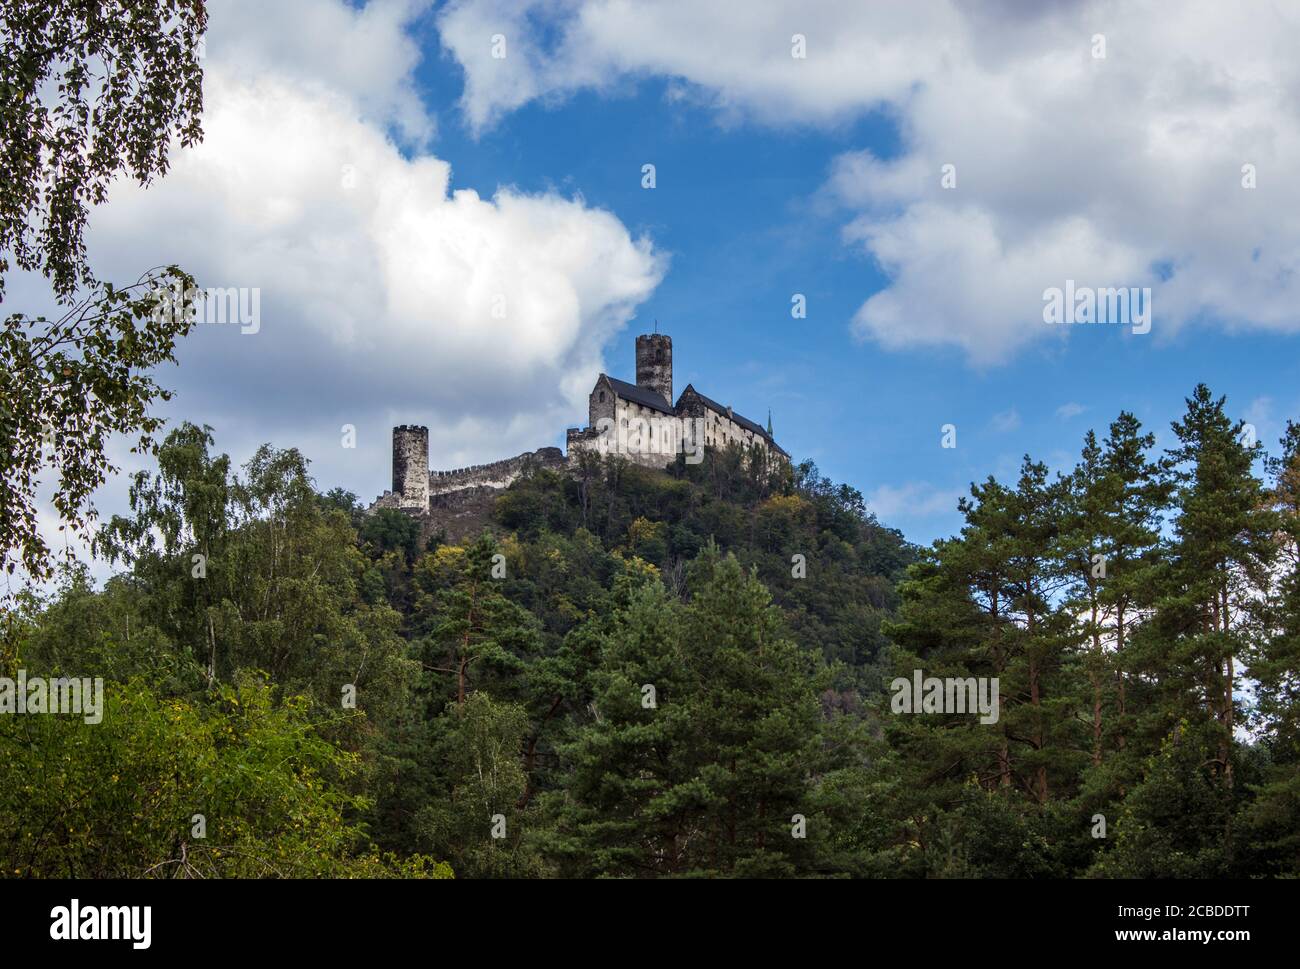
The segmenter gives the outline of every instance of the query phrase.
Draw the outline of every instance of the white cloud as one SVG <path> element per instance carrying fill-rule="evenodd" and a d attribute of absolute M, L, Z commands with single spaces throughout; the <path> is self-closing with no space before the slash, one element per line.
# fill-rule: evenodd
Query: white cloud
<path fill-rule="evenodd" d="M 919 68 L 939 68 L 944 55 L 940 47 L 924 45 L 945 5 L 747 2 L 741 9 L 730 3 L 681 0 L 647 3 L 611 0 L 583 3 L 563 0 L 461 0 L 446 5 L 437 18 L 443 43 L 461 63 L 467 78 L 461 106 L 472 127 L 479 130 L 496 122 L 505 113 L 535 99 L 560 97 L 585 88 L 609 92 L 625 87 L 629 78 L 656 75 L 680 80 L 669 96 L 699 99 L 734 115 L 751 114 L 768 121 L 830 123 L 851 118 L 863 105 L 905 98 Z M 807 58 L 792 57 L 792 36 L 805 34 Z M 505 57 L 494 57 L 492 38 L 499 34 L 506 39 Z"/>
<path fill-rule="evenodd" d="M 466 69 L 463 109 L 472 127 L 483 128 L 527 101 L 561 98 L 582 88 L 616 94 L 641 77 L 669 78 L 675 92 L 715 107 L 721 119 L 784 125 L 833 125 L 881 108 L 898 121 L 902 152 L 887 160 L 862 151 L 846 154 L 831 168 L 830 194 L 853 212 L 844 237 L 883 267 L 890 285 L 865 300 L 852 323 L 855 334 L 893 349 L 956 346 L 978 365 L 995 364 L 1038 342 L 1070 334 L 1042 323 L 1042 291 L 1073 278 L 1079 286 L 1150 286 L 1154 291 L 1153 334 L 1140 339 L 1166 339 L 1189 321 L 1214 320 L 1227 327 L 1300 332 L 1294 309 L 1300 293 L 1300 134 L 1296 106 L 1300 83 L 1300 20 L 1283 5 L 1192 0 L 1172 14 L 1167 3 L 1099 0 L 1046 4 L 941 2 L 881 4 L 751 2 L 743 6 L 687 0 L 650 4 L 619 0 L 553 4 L 461 0 L 438 15 L 443 42 Z M 504 61 L 490 57 L 490 35 L 506 34 L 510 47 Z M 790 57 L 793 33 L 807 36 L 807 59 Z M 956 188 L 942 189 L 939 174 L 947 163 L 956 166 Z M 1257 188 L 1242 188 L 1244 164 L 1255 165 Z M 1093 58 L 1094 34 L 1106 38 L 1106 58 Z M 1132 335 L 1114 331 L 1117 350 Z"/>
<path fill-rule="evenodd" d="M 434 0 L 370 0 L 359 8 L 336 0 L 217 0 L 209 5 L 209 29 L 205 37 L 205 63 L 234 76 L 259 77 L 271 74 L 302 90 L 332 90 L 345 93 L 367 121 L 392 128 L 412 143 L 426 143 L 436 129 L 434 118 L 425 109 L 409 78 L 423 55 L 410 29 Z"/>
<path fill-rule="evenodd" d="M 991 424 L 994 430 L 1000 433 L 1008 433 L 1017 429 L 1021 426 L 1021 418 L 1017 410 L 1013 408 L 1012 409 L 994 414 L 991 420 Z"/>
<path fill-rule="evenodd" d="M 913 520 L 956 513 L 958 500 L 966 493 L 962 489 L 944 490 L 925 482 L 910 482 L 900 485 L 880 485 L 866 496 L 866 505 L 884 524 L 892 524 L 901 520 Z"/>
<path fill-rule="evenodd" d="M 1055 415 L 1061 420 L 1066 421 L 1083 414 L 1088 408 L 1076 402 L 1067 402 L 1056 409 Z"/>
<path fill-rule="evenodd" d="M 1273 400 L 1267 396 L 1261 396 L 1252 400 L 1244 412 L 1244 419 L 1249 422 L 1258 424 L 1271 420 L 1273 409 Z"/>
<path fill-rule="evenodd" d="M 433 129 L 415 97 L 409 73 L 419 59 L 403 27 L 422 4 L 380 3 L 355 12 L 342 3 L 317 2 L 284 8 L 240 3 L 214 7 L 207 58 L 203 144 L 174 154 L 171 172 L 148 189 L 119 183 L 108 204 L 95 211 L 90 238 L 92 262 L 103 279 L 133 279 L 146 267 L 176 261 L 207 286 L 261 288 L 261 332 L 243 335 L 234 327 L 201 326 L 181 347 L 179 372 L 163 371 L 162 383 L 180 388 L 170 414 L 216 424 L 219 445 L 239 457 L 261 440 L 297 446 L 314 459 L 322 484 L 345 484 L 368 500 L 388 484 L 389 429 L 394 422 L 429 424 L 433 467 L 458 467 L 553 443 L 581 415 L 606 342 L 658 285 L 667 265 L 648 239 L 634 239 L 616 216 L 575 198 L 502 189 L 492 199 L 455 187 L 451 163 L 390 137 L 390 131 L 417 139 Z M 266 17 L 294 22 L 285 51 L 267 49 Z M 357 450 L 340 447 L 340 427 L 347 422 L 358 428 Z"/>

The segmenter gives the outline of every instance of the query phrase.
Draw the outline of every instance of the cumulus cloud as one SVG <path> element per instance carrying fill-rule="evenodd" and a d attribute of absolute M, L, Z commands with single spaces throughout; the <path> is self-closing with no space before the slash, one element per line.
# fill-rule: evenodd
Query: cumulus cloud
<path fill-rule="evenodd" d="M 1296 333 L 1300 275 L 1300 139 L 1295 96 L 1300 89 L 1300 20 L 1281 5 L 1193 0 L 1172 12 L 1159 2 L 974 3 L 934 0 L 905 4 L 748 2 L 741 17 L 734 5 L 687 0 L 649 4 L 618 0 L 555 4 L 459 0 L 438 14 L 441 39 L 466 70 L 462 108 L 471 126 L 481 130 L 521 104 L 590 89 L 614 94 L 643 77 L 670 78 L 673 90 L 717 109 L 720 118 L 786 126 L 833 125 L 878 110 L 897 120 L 901 151 L 888 158 L 858 149 L 832 164 L 827 193 L 848 209 L 844 240 L 880 265 L 890 282 L 865 299 L 851 322 L 854 334 L 893 349 L 955 346 L 977 365 L 996 364 L 1043 340 L 1066 339 L 1071 330 L 1042 322 L 1042 291 L 1073 279 L 1078 287 L 1152 287 L 1154 316 L 1151 336 L 1114 332 L 1114 339 L 1166 339 L 1191 321 Z M 505 59 L 492 58 L 489 38 L 498 32 L 509 41 Z M 791 57 L 791 37 L 806 37 L 807 58 Z"/>
<path fill-rule="evenodd" d="M 1021 427 L 1021 418 L 1017 410 L 1013 408 L 1012 409 L 994 414 L 991 420 L 991 425 L 994 430 L 1000 433 L 1009 433 Z"/>
<path fill-rule="evenodd" d="M 1088 408 L 1076 402 L 1067 402 L 1056 409 L 1055 414 L 1059 420 L 1066 421 L 1083 414 Z"/>
<path fill-rule="evenodd" d="M 366 119 L 394 131 L 413 145 L 427 142 L 436 131 L 435 118 L 425 108 L 410 79 L 423 54 L 412 29 L 432 6 L 434 0 L 372 0 L 360 6 L 329 0 L 276 0 L 275 4 L 249 0 L 217 0 L 210 5 L 209 30 L 205 37 L 205 63 L 229 74 L 250 77 L 272 74 L 300 89 L 343 91 Z"/>
<path fill-rule="evenodd" d="M 563 427 L 581 416 L 606 343 L 662 279 L 666 263 L 647 238 L 633 238 L 617 217 L 578 198 L 502 189 L 490 198 L 456 188 L 452 163 L 414 146 L 435 129 L 414 93 L 410 72 L 419 59 L 407 32 L 422 3 L 377 3 L 357 12 L 342 2 L 214 5 L 207 52 L 203 144 L 174 155 L 171 172 L 147 190 L 121 183 L 94 216 L 90 239 L 92 261 L 103 278 L 128 279 L 151 265 L 176 262 L 195 274 L 201 286 L 260 289 L 260 329 L 247 334 L 232 326 L 202 325 L 181 347 L 179 372 L 161 375 L 180 391 L 172 413 L 217 425 L 218 443 L 239 454 L 264 439 L 298 446 L 314 459 L 322 483 L 347 485 L 369 499 L 387 485 L 389 427 L 395 422 L 428 424 L 433 467 L 456 467 L 554 443 Z M 286 54 L 265 51 L 268 18 L 293 22 Z M 357 449 L 342 448 L 344 423 L 357 428 Z"/>
<path fill-rule="evenodd" d="M 897 521 L 922 519 L 955 513 L 959 499 L 966 493 L 960 489 L 943 490 L 925 482 L 908 482 L 901 485 L 881 485 L 866 496 L 866 505 L 881 521 L 890 524 Z"/>
<path fill-rule="evenodd" d="M 866 105 L 905 98 L 919 71 L 937 70 L 945 59 L 941 45 L 928 45 L 947 5 L 752 2 L 742 5 L 686 0 L 640 3 L 629 0 L 453 0 L 438 14 L 438 26 L 444 45 L 464 68 L 466 80 L 461 106 L 472 127 L 479 130 L 531 100 L 562 97 L 581 89 L 616 91 L 637 77 L 662 76 L 679 80 L 673 96 L 695 98 L 727 112 L 756 116 L 764 121 L 831 123 L 850 119 Z M 792 57 L 795 34 L 803 35 L 807 57 Z M 494 56 L 493 37 L 505 38 L 504 56 Z"/>

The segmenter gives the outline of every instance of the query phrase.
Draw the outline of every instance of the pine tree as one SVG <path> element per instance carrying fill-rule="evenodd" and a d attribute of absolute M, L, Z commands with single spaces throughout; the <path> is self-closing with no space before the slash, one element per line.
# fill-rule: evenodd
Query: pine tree
<path fill-rule="evenodd" d="M 1300 677 L 1296 674 L 1300 669 L 1300 425 L 1289 421 L 1281 442 L 1281 455 L 1268 463 L 1273 485 L 1268 497 L 1279 519 L 1275 537 L 1278 554 L 1273 595 L 1267 597 L 1267 632 L 1251 662 L 1249 673 L 1258 681 L 1256 727 L 1260 746 L 1267 756 L 1263 780 L 1245 817 L 1253 846 L 1252 869 L 1290 876 L 1300 875 Z"/>
<path fill-rule="evenodd" d="M 1202 383 L 1188 400 L 1185 417 L 1172 425 L 1180 444 L 1168 452 L 1178 514 L 1167 556 L 1168 568 L 1159 604 L 1160 632 L 1171 648 L 1165 661 L 1154 660 L 1169 677 L 1170 697 L 1176 705 L 1168 712 L 1196 721 L 1207 715 L 1215 724 L 1211 767 L 1226 787 L 1233 787 L 1233 740 L 1237 719 L 1235 694 L 1238 658 L 1248 652 L 1258 631 L 1257 590 L 1268 589 L 1276 515 L 1267 508 L 1262 481 L 1252 471 L 1261 446 L 1243 439 L 1243 422 L 1233 422 L 1224 412 L 1224 398 L 1215 399 Z"/>
<path fill-rule="evenodd" d="M 422 560 L 416 568 L 416 583 L 421 592 L 417 599 L 415 625 L 421 640 L 416 650 L 428 675 L 426 682 L 431 712 L 438 713 L 449 699 L 462 706 L 473 689 L 487 688 L 498 698 L 520 697 L 523 688 L 519 675 L 526 666 L 526 658 L 539 648 L 535 617 L 505 596 L 504 581 L 508 568 L 497 542 L 486 532 L 466 548 L 443 545 Z"/>
<path fill-rule="evenodd" d="M 709 547 L 692 568 L 688 605 L 670 596 L 656 578 L 640 589 L 617 619 L 607 641 L 596 682 L 593 717 L 563 754 L 571 771 L 560 800 L 556 849 L 578 873 L 632 876 L 783 875 L 817 871 L 818 848 L 832 833 L 824 812 L 843 806 L 821 782 L 852 759 L 853 739 L 832 728 L 822 714 L 817 697 L 827 681 L 815 657 L 787 640 L 766 590 L 734 560 Z M 832 734 L 842 742 L 836 749 L 824 742 Z"/>
<path fill-rule="evenodd" d="M 1088 647 L 1081 659 L 1088 680 L 1091 758 L 1093 767 L 1101 766 L 1107 749 L 1124 749 L 1128 693 L 1124 658 L 1132 626 L 1150 604 L 1149 590 L 1160 537 L 1161 516 L 1168 500 L 1170 486 L 1147 454 L 1154 445 L 1154 434 L 1141 434 L 1141 425 L 1131 413 L 1121 412 L 1101 445 L 1092 431 L 1087 432 L 1081 458 L 1070 478 L 1070 499 L 1063 526 L 1062 563 L 1070 578 L 1069 605 L 1079 618 Z"/>

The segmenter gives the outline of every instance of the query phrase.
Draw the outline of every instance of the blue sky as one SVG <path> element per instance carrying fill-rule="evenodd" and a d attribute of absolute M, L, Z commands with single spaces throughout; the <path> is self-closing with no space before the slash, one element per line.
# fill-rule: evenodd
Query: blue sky
<path fill-rule="evenodd" d="M 426 0 L 287 0 L 270 8 L 245 0 L 211 4 L 204 146 L 177 157 L 171 174 L 147 190 L 121 186 L 92 221 L 91 255 L 106 275 L 125 277 L 160 262 L 180 261 L 206 285 L 261 287 L 264 320 L 258 335 L 208 327 L 186 341 L 168 415 L 213 424 L 220 448 L 241 461 L 264 439 L 308 453 L 322 488 L 342 484 L 368 501 L 388 486 L 388 432 L 394 422 L 430 424 L 433 467 L 457 467 L 563 441 L 563 428 L 585 422 L 585 396 L 600 369 L 631 380 L 634 337 L 657 326 L 674 337 L 676 378 L 764 423 L 770 406 L 778 440 L 795 456 L 860 489 L 883 521 L 922 543 L 957 530 L 956 497 L 986 475 L 1013 478 L 1024 453 L 1066 469 L 1086 432 L 1131 409 L 1165 444 L 1186 395 L 1204 380 L 1271 445 L 1299 410 L 1300 203 L 1295 19 L 1264 4 L 1241 17 L 1215 3 L 1190 3 L 1175 23 L 1154 3 L 967 4 L 934 1 L 905 5 L 754 2 L 738 20 L 733 4 Z M 1090 286 L 1152 287 L 1152 332 L 1139 336 L 1120 326 L 1051 326 L 1041 321 L 1042 290 L 1071 278 Z M 505 323 L 485 314 L 488 297 L 506 293 L 511 310 Z M 957 425 L 958 448 L 939 447 L 945 423 Z M 357 449 L 339 446 L 341 425 L 357 427 Z M 108 488 L 100 507 L 117 511 L 124 488 Z M 791 318 L 793 294 L 807 297 L 807 318 Z M 640 186 L 644 164 L 656 165 L 656 188 Z M 793 35 L 806 37 L 807 57 L 792 58 Z M 495 36 L 506 38 L 506 57 L 490 56 Z M 955 165 L 956 186 L 941 184 L 945 164 Z"/>
<path fill-rule="evenodd" d="M 438 146 L 453 162 L 454 183 L 489 195 L 501 184 L 533 192 L 554 188 L 614 212 L 633 232 L 649 234 L 671 256 L 671 269 L 628 327 L 610 342 L 606 356 L 613 373 L 631 379 L 634 335 L 657 325 L 675 338 L 677 391 L 689 381 L 762 422 L 770 406 L 781 442 L 799 459 L 812 458 L 828 476 L 860 488 L 913 540 L 926 542 L 960 528 L 953 496 L 989 474 L 1013 478 L 1025 452 L 1062 470 L 1074 462 L 1088 427 L 1103 430 L 1122 408 L 1134 412 L 1164 442 L 1195 382 L 1206 381 L 1216 393 L 1227 394 L 1234 415 L 1253 420 L 1271 446 L 1288 417 L 1300 420 L 1300 356 L 1295 335 L 1230 335 L 1199 325 L 1159 341 L 1105 328 L 1080 328 L 1059 344 L 1037 347 L 1008 362 L 974 367 L 953 347 L 889 351 L 853 337 L 850 321 L 865 299 L 889 283 L 876 260 L 843 244 L 844 209 L 825 196 L 834 158 L 864 148 L 885 160 L 899 153 L 899 121 L 880 108 L 829 126 L 721 121 L 710 107 L 670 97 L 671 81 L 651 76 L 604 95 L 584 90 L 555 104 L 527 103 L 494 128 L 476 135 L 461 118 L 440 128 Z M 465 74 L 452 56 L 428 57 L 418 74 L 422 94 L 440 116 L 456 119 Z M 940 448 L 941 425 L 958 425 L 958 448 Z M 639 170 L 646 161 L 656 165 L 657 188 L 643 189 Z M 791 319 L 793 293 L 807 295 L 808 318 Z"/>

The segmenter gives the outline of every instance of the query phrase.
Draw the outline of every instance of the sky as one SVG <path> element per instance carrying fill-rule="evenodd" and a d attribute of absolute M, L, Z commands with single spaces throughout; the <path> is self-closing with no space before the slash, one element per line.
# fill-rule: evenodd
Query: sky
<path fill-rule="evenodd" d="M 673 336 L 675 379 L 773 428 L 785 450 L 860 490 L 881 521 L 923 544 L 960 529 L 956 502 L 974 480 L 1013 478 L 1024 454 L 1068 470 L 1089 427 L 1102 431 L 1121 409 L 1132 410 L 1163 446 L 1195 383 L 1206 382 L 1271 447 L 1300 408 L 1300 7 L 1270 3 L 1164 2 L 735 2 L 318 0 L 213 0 L 205 49 L 204 144 L 174 153 L 170 173 L 146 188 L 119 183 L 91 219 L 88 254 L 99 277 L 129 282 L 154 265 L 179 262 L 205 285 L 259 290 L 258 331 L 202 324 L 159 378 L 178 393 L 161 413 L 213 426 L 217 448 L 242 463 L 261 442 L 302 449 L 322 490 L 341 485 L 368 503 L 390 486 L 391 426 L 429 425 L 432 468 L 457 468 L 564 442 L 564 428 L 586 423 L 586 398 L 599 371 L 634 380 L 634 337 L 655 330 Z M 1150 326 L 1044 322 L 1045 291 L 1150 289 Z M 124 510 L 126 481 L 116 479 L 96 500 L 103 515 Z M 9 303 L 42 302 L 40 281 L 13 281 Z M 127 471 L 142 466 L 120 445 L 114 455 Z M 950 423 L 957 446 L 941 446 Z"/>

